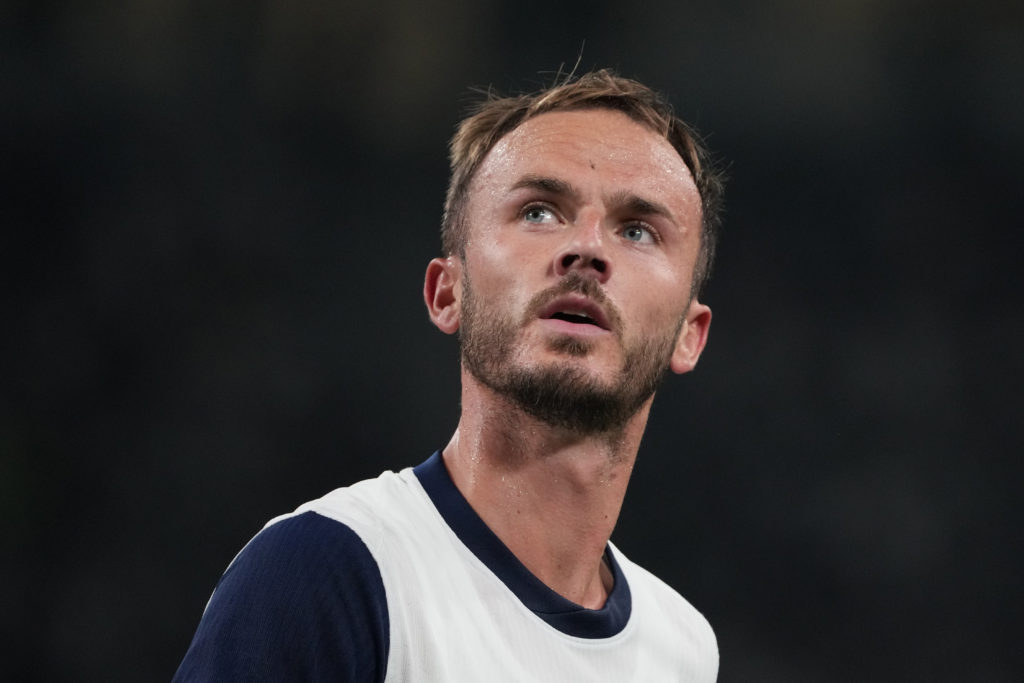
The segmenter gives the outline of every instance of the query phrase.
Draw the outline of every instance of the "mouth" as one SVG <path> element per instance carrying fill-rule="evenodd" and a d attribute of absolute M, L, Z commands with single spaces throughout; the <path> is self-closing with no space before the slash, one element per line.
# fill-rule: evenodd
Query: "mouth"
<path fill-rule="evenodd" d="M 600 306 L 588 298 L 580 296 L 562 296 L 551 302 L 542 309 L 539 316 L 541 319 L 558 320 L 578 326 L 587 326 L 599 330 L 610 331 L 610 326 L 606 315 Z"/>

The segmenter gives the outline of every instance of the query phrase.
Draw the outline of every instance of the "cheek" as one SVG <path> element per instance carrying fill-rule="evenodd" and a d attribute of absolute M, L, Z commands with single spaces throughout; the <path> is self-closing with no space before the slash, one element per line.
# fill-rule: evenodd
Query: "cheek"
<path fill-rule="evenodd" d="M 528 288 L 527 281 L 533 279 L 536 274 L 541 274 L 553 259 L 546 256 L 547 250 L 537 241 L 495 231 L 482 231 L 476 237 L 471 249 L 467 249 L 466 260 L 474 286 L 487 280 L 488 286 L 511 292 L 518 288 Z"/>
<path fill-rule="evenodd" d="M 642 278 L 633 289 L 629 300 L 634 302 L 632 309 L 640 326 L 644 328 L 647 334 L 660 333 L 666 330 L 674 330 L 685 314 L 689 303 L 689 282 L 683 283 L 676 277 L 649 271 L 646 277 Z M 630 311 L 625 309 L 624 314 L 629 316 Z"/>
<path fill-rule="evenodd" d="M 476 249 L 472 255 L 467 253 L 466 259 L 467 279 L 476 305 L 485 319 L 510 316 L 522 311 L 524 301 L 529 299 L 522 277 L 522 268 L 511 258 L 495 253 L 487 253 L 486 250 Z"/>

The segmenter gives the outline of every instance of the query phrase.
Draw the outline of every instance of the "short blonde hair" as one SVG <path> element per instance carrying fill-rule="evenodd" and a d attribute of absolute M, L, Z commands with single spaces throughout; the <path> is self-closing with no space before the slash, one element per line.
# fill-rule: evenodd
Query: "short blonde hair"
<path fill-rule="evenodd" d="M 668 140 L 679 154 L 691 172 L 701 199 L 702 217 L 701 239 L 691 292 L 696 297 L 708 278 L 713 260 L 720 221 L 724 177 L 695 129 L 674 115 L 672 107 L 663 96 L 637 81 L 621 77 L 606 68 L 567 79 L 535 93 L 506 97 L 489 93 L 459 125 L 450 143 L 450 175 L 441 230 L 442 247 L 446 255 L 463 255 L 467 228 L 465 214 L 471 181 L 487 154 L 501 138 L 529 119 L 546 112 L 600 108 L 619 111 Z"/>

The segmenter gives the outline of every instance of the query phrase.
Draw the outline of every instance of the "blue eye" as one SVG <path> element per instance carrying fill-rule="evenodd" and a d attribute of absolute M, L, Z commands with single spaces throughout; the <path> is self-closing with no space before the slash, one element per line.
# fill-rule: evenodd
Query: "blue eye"
<path fill-rule="evenodd" d="M 651 231 L 642 225 L 638 224 L 632 224 L 625 227 L 622 233 L 626 240 L 637 243 L 647 244 L 655 241 L 654 237 Z"/>
<path fill-rule="evenodd" d="M 532 223 L 541 223 L 549 221 L 554 217 L 552 211 L 546 207 L 537 205 L 526 208 L 522 215 L 525 221 Z"/>

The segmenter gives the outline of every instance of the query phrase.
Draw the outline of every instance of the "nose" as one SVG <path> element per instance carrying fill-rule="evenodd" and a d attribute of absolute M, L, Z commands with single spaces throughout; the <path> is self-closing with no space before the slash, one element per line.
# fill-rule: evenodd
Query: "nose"
<path fill-rule="evenodd" d="M 589 274 L 601 283 L 606 282 L 612 272 L 603 237 L 600 217 L 594 216 L 584 218 L 582 215 L 579 220 L 570 228 L 572 234 L 555 256 L 554 267 L 556 275 L 563 276 L 574 270 Z"/>

